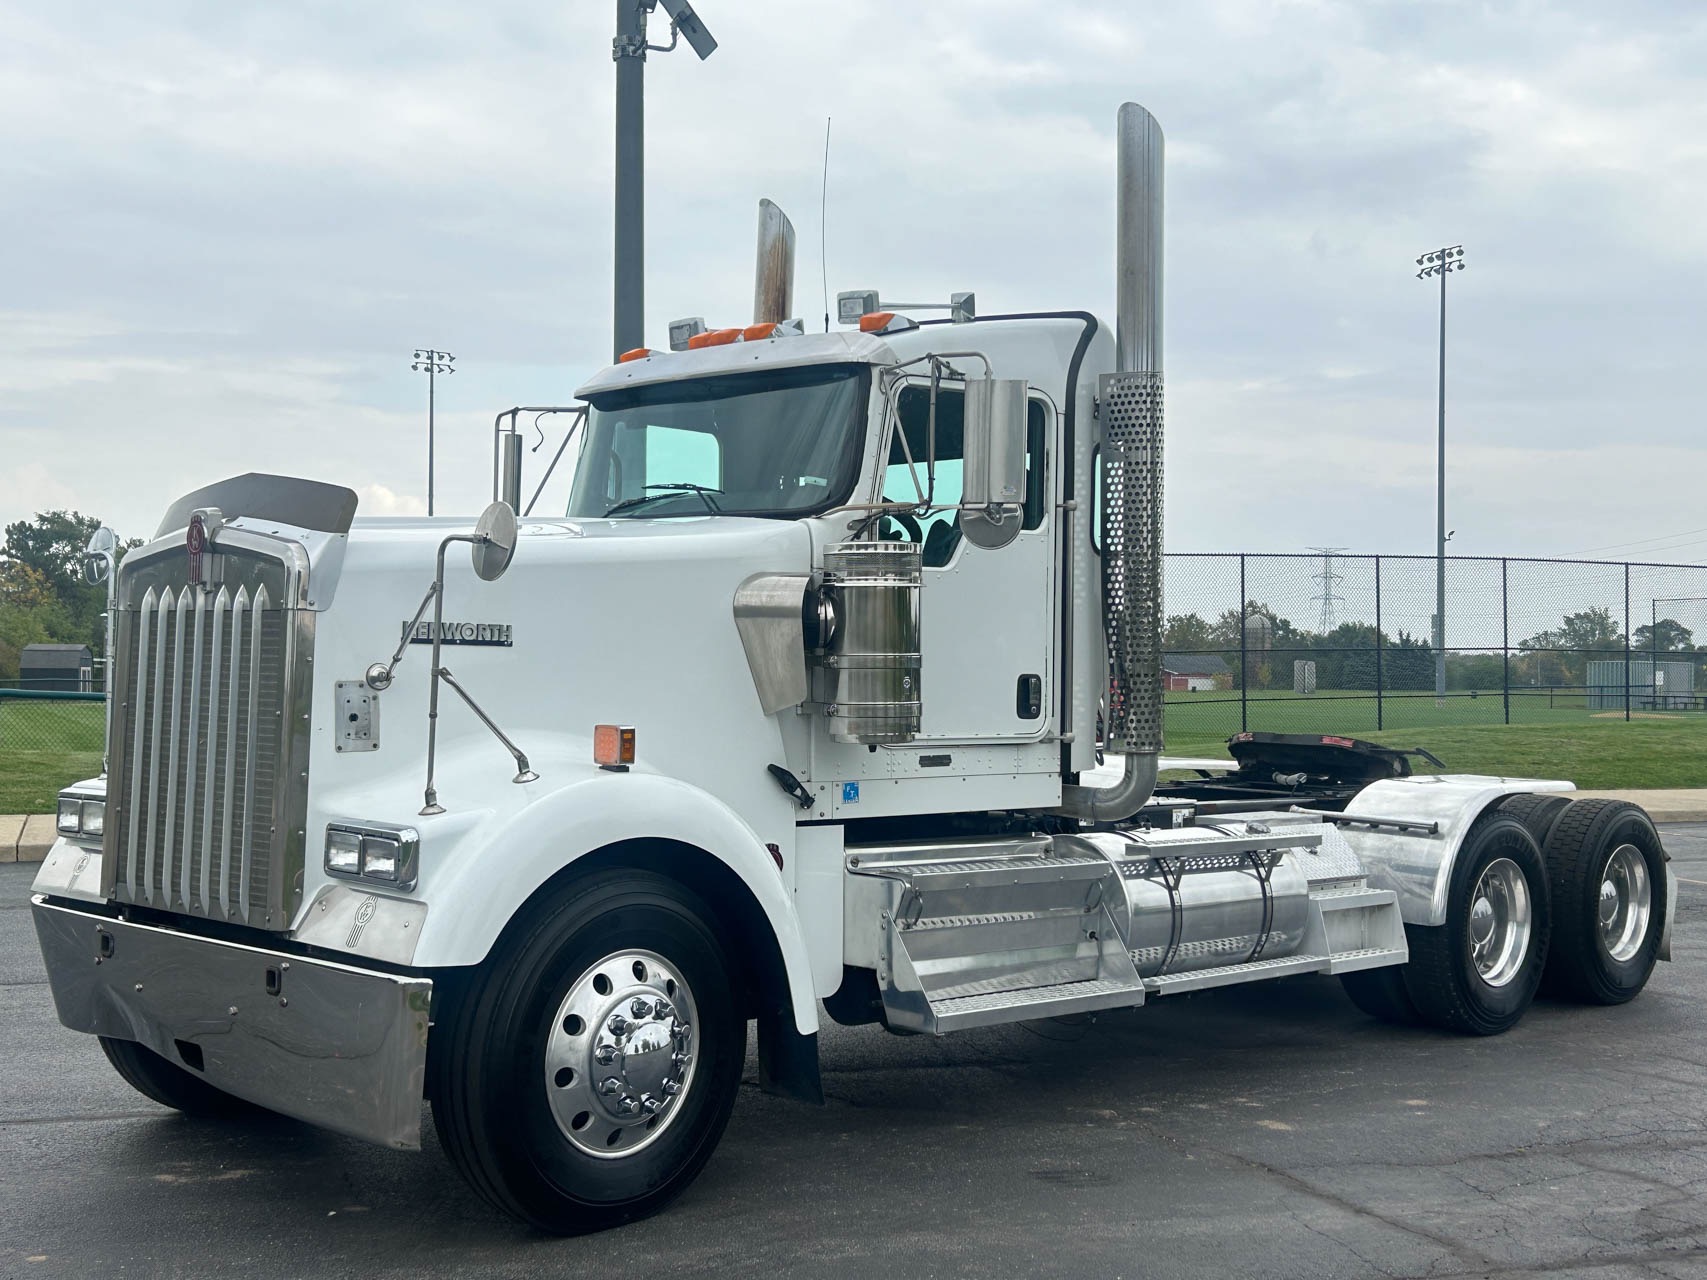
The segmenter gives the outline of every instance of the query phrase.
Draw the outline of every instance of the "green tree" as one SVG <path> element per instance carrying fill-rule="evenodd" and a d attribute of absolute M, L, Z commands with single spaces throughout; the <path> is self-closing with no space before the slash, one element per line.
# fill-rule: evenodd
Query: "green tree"
<path fill-rule="evenodd" d="M 90 583 L 84 573 L 84 548 L 100 523 L 98 518 L 74 512 L 54 511 L 39 513 L 34 519 L 6 525 L 4 546 L 0 546 L 0 597 L 9 599 L 8 607 L 20 609 L 32 617 L 31 636 L 37 629 L 46 633 L 23 643 L 55 642 L 87 644 L 98 654 L 104 645 L 102 616 L 106 603 L 107 585 Z M 16 595 L 26 570 L 32 583 L 46 585 L 52 600 L 35 597 L 26 600 Z M 140 543 L 134 541 L 120 544 L 119 557 Z M 22 635 L 21 624 L 14 620 L 13 633 Z M 7 582 L 12 582 L 13 596 L 6 598 Z"/>
<path fill-rule="evenodd" d="M 1651 653 L 1693 652 L 1695 648 L 1692 630 L 1674 619 L 1663 618 L 1649 624 L 1643 624 L 1632 631 L 1631 646 L 1633 650 Z"/>

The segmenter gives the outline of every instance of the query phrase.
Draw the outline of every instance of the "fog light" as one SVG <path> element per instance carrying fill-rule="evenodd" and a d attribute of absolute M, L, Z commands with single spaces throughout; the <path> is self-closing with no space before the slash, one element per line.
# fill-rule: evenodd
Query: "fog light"
<path fill-rule="evenodd" d="M 81 801 L 75 798 L 60 797 L 58 803 L 57 829 L 60 833 L 74 836 L 79 833 L 81 820 Z"/>
<path fill-rule="evenodd" d="M 104 800 L 82 800 L 81 805 L 80 818 L 82 834 L 86 836 L 101 837 L 104 832 Z"/>
<path fill-rule="evenodd" d="M 360 874 L 361 837 L 354 832 L 329 827 L 326 839 L 324 865 L 326 870 L 338 874 L 354 876 Z"/>

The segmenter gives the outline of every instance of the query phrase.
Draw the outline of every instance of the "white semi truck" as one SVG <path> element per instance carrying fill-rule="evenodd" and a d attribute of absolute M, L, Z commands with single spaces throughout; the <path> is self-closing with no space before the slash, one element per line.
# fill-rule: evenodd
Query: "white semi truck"
<path fill-rule="evenodd" d="M 58 1012 L 146 1096 L 191 1113 L 254 1105 L 400 1149 L 419 1146 L 425 1099 L 444 1150 L 475 1189 L 499 1208 L 551 1232 L 593 1230 L 657 1211 L 703 1168 L 731 1115 L 753 1022 L 762 1088 L 820 1102 L 816 1035 L 824 1018 L 922 1034 L 1140 1006 L 1172 994 L 1303 973 L 1335 974 L 1373 1016 L 1486 1035 L 1511 1027 L 1541 984 L 1588 1003 L 1630 1000 L 1667 952 L 1674 886 L 1655 827 L 1636 806 L 1572 798 L 1569 782 L 1412 773 L 1407 755 L 1340 738 L 1238 737 L 1232 768 L 1160 785 L 1162 134 L 1145 110 L 1120 110 L 1117 325 L 1077 312 L 979 317 L 963 295 L 947 320 L 920 322 L 866 294 L 843 296 L 843 331 L 810 335 L 789 323 L 677 332 L 672 350 L 632 352 L 588 382 L 567 511 L 518 521 L 516 451 L 505 448 L 498 501 L 479 519 L 357 519 L 350 490 L 290 478 L 246 475 L 181 498 L 116 574 L 109 772 L 62 794 L 58 842 L 34 883 L 33 912 Z"/>

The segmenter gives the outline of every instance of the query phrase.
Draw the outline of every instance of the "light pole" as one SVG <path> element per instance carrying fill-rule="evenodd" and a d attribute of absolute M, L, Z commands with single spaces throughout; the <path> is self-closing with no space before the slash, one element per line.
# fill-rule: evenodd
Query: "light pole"
<path fill-rule="evenodd" d="M 413 353 L 412 370 L 428 372 L 429 378 L 429 422 L 428 445 L 427 502 L 429 518 L 434 514 L 434 432 L 436 377 L 439 373 L 454 374 L 454 355 L 434 349 L 416 349 Z"/>
<path fill-rule="evenodd" d="M 644 66 L 647 51 L 672 51 L 682 36 L 703 61 L 717 46 L 687 0 L 617 0 L 612 56 L 616 66 L 613 343 L 615 357 L 644 344 Z M 646 15 L 660 2 L 671 18 L 671 37 L 669 45 L 648 45 L 646 38 Z"/>
<path fill-rule="evenodd" d="M 1426 253 L 1416 260 L 1419 280 L 1437 275 L 1440 281 L 1437 482 L 1437 601 L 1434 639 L 1436 654 L 1436 702 L 1444 702 L 1446 691 L 1445 636 L 1445 559 L 1447 538 L 1445 496 L 1445 441 L 1446 277 L 1452 270 L 1464 270 L 1464 247 L 1455 245 Z"/>

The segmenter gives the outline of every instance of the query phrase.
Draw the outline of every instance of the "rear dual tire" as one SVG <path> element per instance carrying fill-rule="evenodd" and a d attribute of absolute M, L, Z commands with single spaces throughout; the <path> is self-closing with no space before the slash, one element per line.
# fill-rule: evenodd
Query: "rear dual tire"
<path fill-rule="evenodd" d="M 1615 800 L 1589 799 L 1575 801 L 1551 829 L 1544 847 L 1553 896 L 1557 935 L 1546 965 L 1544 990 L 1551 994 L 1589 1004 L 1614 1005 L 1630 1001 L 1645 987 L 1658 957 L 1667 910 L 1668 884 L 1663 847 L 1651 820 L 1637 805 Z"/>

